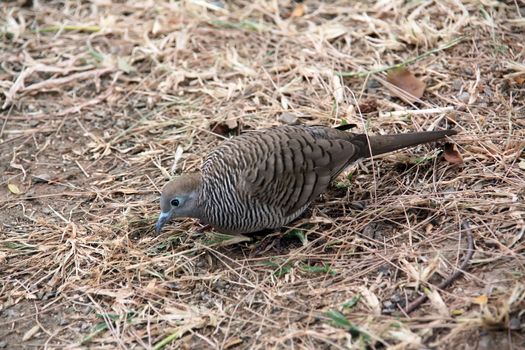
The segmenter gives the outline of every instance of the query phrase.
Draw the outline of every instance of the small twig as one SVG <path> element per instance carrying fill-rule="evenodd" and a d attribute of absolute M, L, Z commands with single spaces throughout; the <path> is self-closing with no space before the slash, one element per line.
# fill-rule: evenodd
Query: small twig
<path fill-rule="evenodd" d="M 79 160 L 75 160 L 75 162 L 76 164 L 86 177 L 89 178 L 90 176 L 81 165 L 78 161 Z"/>
<path fill-rule="evenodd" d="M 449 106 L 445 107 L 441 107 L 424 109 L 414 110 L 399 110 L 383 112 L 379 112 L 379 118 L 396 117 L 401 117 L 407 115 L 433 114 L 443 113 L 450 112 L 454 110 L 454 106 Z"/>
<path fill-rule="evenodd" d="M 465 37 L 461 36 L 442 46 L 426 52 L 422 54 L 415 57 L 410 58 L 400 63 L 371 70 L 370 71 L 350 72 L 335 72 L 336 75 L 344 77 L 363 77 L 374 74 L 381 73 L 387 71 L 391 69 L 403 67 L 407 65 L 420 60 L 432 54 L 436 53 L 454 46 L 461 42 Z"/>
<path fill-rule="evenodd" d="M 84 71 L 66 76 L 65 77 L 46 80 L 33 84 L 21 89 L 22 92 L 27 92 L 43 90 L 51 89 L 55 89 L 63 85 L 68 84 L 75 81 L 80 81 L 90 79 L 94 77 L 98 77 L 114 71 L 114 68 L 100 68 L 87 71 Z"/>
<path fill-rule="evenodd" d="M 52 32 L 65 31 L 71 31 L 88 32 L 93 33 L 101 31 L 101 27 L 96 25 L 52 25 L 54 26 L 50 26 L 42 28 L 36 29 L 35 32 L 40 33 Z"/>
<path fill-rule="evenodd" d="M 440 283 L 437 287 L 439 289 L 443 289 L 447 287 L 455 280 L 462 275 L 469 263 L 473 255 L 473 237 L 471 229 L 468 221 L 464 221 L 461 226 L 466 231 L 467 235 L 467 248 L 466 253 L 463 260 L 459 266 L 454 273 Z M 407 315 L 415 310 L 428 299 L 427 295 L 423 294 L 408 305 L 404 311 Z"/>

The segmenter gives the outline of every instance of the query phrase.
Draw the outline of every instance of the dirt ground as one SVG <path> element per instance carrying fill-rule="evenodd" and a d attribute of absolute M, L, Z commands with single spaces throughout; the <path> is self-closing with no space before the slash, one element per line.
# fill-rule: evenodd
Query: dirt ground
<path fill-rule="evenodd" d="M 356 1 L 115 1 L 33 1 L 0 2 L 0 349 L 67 348 L 120 349 L 348 349 L 525 349 L 525 4 L 524 0 Z M 357 124 L 352 131 L 376 134 L 456 128 L 461 134 L 444 141 L 405 150 L 353 165 L 298 220 L 271 236 L 256 235 L 248 242 L 226 245 L 220 237 L 191 219 L 174 221 L 159 236 L 154 233 L 160 187 L 173 175 L 198 170 L 202 156 L 224 139 L 248 129 L 258 129 L 288 123 L 336 125 Z M 393 69 L 403 66 L 427 86 L 419 99 L 407 98 L 391 80 Z M 421 305 L 412 304 L 421 296 L 428 296 Z"/>

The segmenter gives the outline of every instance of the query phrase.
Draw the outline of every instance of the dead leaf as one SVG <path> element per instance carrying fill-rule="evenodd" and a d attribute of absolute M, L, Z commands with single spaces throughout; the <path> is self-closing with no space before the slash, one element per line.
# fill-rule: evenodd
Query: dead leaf
<path fill-rule="evenodd" d="M 416 101 L 421 98 L 426 88 L 426 84 L 419 79 L 411 72 L 406 68 L 398 68 L 389 70 L 387 77 L 387 81 L 398 88 L 402 90 L 402 92 L 395 89 L 391 89 L 392 93 L 408 103 L 412 103 Z"/>
<path fill-rule="evenodd" d="M 402 344 L 406 346 L 406 348 L 422 348 L 423 343 L 422 342 L 421 336 L 413 332 L 409 329 L 405 327 L 401 328 L 396 328 L 388 331 L 388 335 L 393 338 L 402 342 Z M 407 346 L 411 344 L 413 346 Z"/>
<path fill-rule="evenodd" d="M 373 113 L 371 112 L 376 112 L 378 107 L 376 99 L 371 98 L 363 101 L 359 104 L 359 109 L 362 114 Z"/>
<path fill-rule="evenodd" d="M 292 18 L 302 17 L 304 15 L 305 11 L 305 5 L 301 3 L 300 3 L 296 5 L 292 12 L 290 16 Z"/>
<path fill-rule="evenodd" d="M 211 131 L 217 134 L 224 136 L 230 135 L 233 132 L 238 130 L 238 125 L 239 127 L 238 121 L 235 119 L 229 119 L 223 122 L 212 123 L 210 126 Z"/>
<path fill-rule="evenodd" d="M 175 152 L 173 164 L 170 171 L 171 171 L 171 174 L 175 174 L 175 171 L 176 173 L 178 163 L 182 157 L 183 153 L 183 147 L 180 145 L 178 145 L 176 150 Z"/>
<path fill-rule="evenodd" d="M 22 171 L 23 175 L 23 180 L 25 180 L 26 176 L 26 171 L 22 165 L 18 163 L 17 164 L 14 156 L 13 159 L 10 163 L 10 166 L 14 168 Z"/>
<path fill-rule="evenodd" d="M 447 114 L 446 117 L 447 121 L 449 121 L 449 122 L 454 124 L 457 125 L 457 116 L 454 114 Z"/>
<path fill-rule="evenodd" d="M 426 266 L 421 269 L 420 270 L 419 275 L 419 280 L 422 281 L 428 281 L 434 274 L 437 270 L 439 266 L 440 261 L 439 256 L 437 256 L 433 258 L 426 264 Z"/>
<path fill-rule="evenodd" d="M 321 38 L 325 40 L 330 41 L 344 35 L 348 33 L 349 31 L 348 27 L 347 27 L 340 23 L 328 23 L 319 27 L 318 28 L 318 32 Z"/>
<path fill-rule="evenodd" d="M 155 280 L 151 280 L 147 285 L 145 288 L 145 291 L 150 293 L 154 293 L 158 288 L 158 287 Z"/>
<path fill-rule="evenodd" d="M 459 316 L 465 313 L 465 310 L 463 309 L 455 309 L 451 311 L 451 314 L 454 316 Z"/>
<path fill-rule="evenodd" d="M 448 317 L 449 315 L 449 311 L 445 303 L 437 290 L 435 289 L 429 290 L 431 289 L 427 289 L 424 291 L 433 307 L 437 310 L 440 315 L 444 317 Z"/>
<path fill-rule="evenodd" d="M 344 98 L 344 88 L 342 82 L 342 78 L 336 75 L 335 74 L 332 78 L 333 92 L 335 101 L 339 104 L 343 102 Z"/>
<path fill-rule="evenodd" d="M 106 289 L 88 288 L 84 288 L 87 292 L 99 295 L 108 296 L 114 298 L 116 302 L 121 303 L 126 303 L 128 302 L 128 298 L 133 297 L 134 293 L 133 289 L 128 288 L 114 289 Z"/>
<path fill-rule="evenodd" d="M 126 74 L 130 74 L 130 73 L 135 71 L 135 69 L 126 58 L 122 57 L 117 57 L 117 65 L 118 69 L 126 73 Z"/>
<path fill-rule="evenodd" d="M 243 341 L 241 338 L 237 337 L 233 337 L 226 341 L 226 342 L 224 345 L 224 349 L 228 349 L 236 346 L 243 343 Z"/>
<path fill-rule="evenodd" d="M 518 164 L 518 167 L 523 170 L 525 170 L 525 160 L 521 160 Z"/>
<path fill-rule="evenodd" d="M 454 164 L 459 164 L 463 163 L 463 159 L 461 155 L 457 149 L 456 145 L 452 143 L 446 143 L 444 149 L 444 157 L 449 163 Z"/>
<path fill-rule="evenodd" d="M 374 294 L 371 290 L 364 286 L 361 286 L 359 289 L 360 294 L 361 294 L 366 305 L 370 308 L 374 315 L 381 315 L 381 305 L 378 298 L 376 294 Z"/>
<path fill-rule="evenodd" d="M 151 30 L 152 33 L 155 37 L 158 33 L 160 33 L 164 26 L 161 23 L 158 19 L 156 19 L 153 24 L 153 26 Z"/>
<path fill-rule="evenodd" d="M 518 77 L 514 77 L 514 80 L 517 84 L 522 85 L 525 81 L 525 77 L 523 76 L 516 76 Z"/>
<path fill-rule="evenodd" d="M 472 298 L 472 302 L 479 305 L 483 305 L 487 304 L 488 300 L 488 297 L 485 295 L 483 294 L 477 297 Z"/>
<path fill-rule="evenodd" d="M 22 341 L 26 341 L 32 338 L 40 329 L 39 325 L 35 325 L 30 329 L 23 335 Z"/>
<path fill-rule="evenodd" d="M 299 124 L 297 115 L 290 113 L 286 112 L 282 112 L 277 118 L 277 120 L 284 123 L 288 125 L 295 125 Z"/>
<path fill-rule="evenodd" d="M 10 192 L 16 195 L 21 193 L 21 192 L 17 185 L 15 184 L 10 183 L 7 185 Z"/>
<path fill-rule="evenodd" d="M 51 179 L 51 175 L 46 173 L 41 173 L 43 174 L 33 175 L 33 182 L 36 183 L 48 183 Z"/>

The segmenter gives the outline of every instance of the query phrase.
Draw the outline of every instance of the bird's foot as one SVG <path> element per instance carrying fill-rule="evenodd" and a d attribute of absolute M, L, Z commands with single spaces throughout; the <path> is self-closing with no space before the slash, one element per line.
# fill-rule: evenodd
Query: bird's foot
<path fill-rule="evenodd" d="M 203 225 L 194 232 L 198 233 L 202 233 L 208 230 L 212 229 L 212 226 L 207 224 L 202 224 L 204 225 L 200 224 Z"/>
<path fill-rule="evenodd" d="M 267 252 L 273 248 L 280 254 L 282 250 L 282 239 L 283 237 L 281 231 L 271 235 L 265 236 L 262 240 L 255 244 L 254 256 L 258 256 Z"/>

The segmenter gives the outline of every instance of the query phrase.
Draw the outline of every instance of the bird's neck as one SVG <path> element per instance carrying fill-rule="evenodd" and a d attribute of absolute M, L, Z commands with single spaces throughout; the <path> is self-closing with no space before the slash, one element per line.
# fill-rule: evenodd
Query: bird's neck
<path fill-rule="evenodd" d="M 199 173 L 193 173 L 188 175 L 192 177 L 193 183 L 193 188 L 191 198 L 194 202 L 194 209 L 192 213 L 191 212 L 191 217 L 196 218 L 201 218 L 204 210 L 204 201 L 205 199 L 203 195 L 203 186 L 202 175 Z"/>

